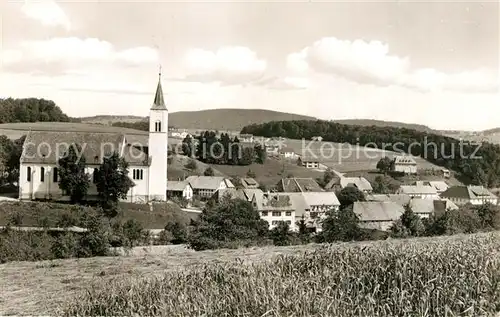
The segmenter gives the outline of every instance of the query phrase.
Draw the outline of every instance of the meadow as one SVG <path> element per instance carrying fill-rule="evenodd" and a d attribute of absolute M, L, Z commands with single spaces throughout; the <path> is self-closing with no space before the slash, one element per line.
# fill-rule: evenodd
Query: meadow
<path fill-rule="evenodd" d="M 45 268 L 45 274 L 33 274 L 34 266 L 21 264 L 16 274 L 41 280 L 53 270 L 66 273 L 67 287 L 80 288 L 82 276 L 102 269 L 105 273 L 97 273 L 103 278 L 76 293 L 77 297 L 66 297 L 57 311 L 67 316 L 81 315 L 206 316 L 454 316 L 462 315 L 487 316 L 500 312 L 500 235 L 496 233 L 401 240 L 306 246 L 291 248 L 273 248 L 227 251 L 197 252 L 181 260 L 181 266 L 165 268 L 165 260 L 154 262 L 158 268 L 128 267 L 130 271 L 140 270 L 152 273 L 145 276 L 124 276 L 123 270 L 115 279 L 108 279 L 106 270 L 119 271 L 125 258 L 117 258 L 112 267 L 98 263 L 107 259 L 80 260 L 77 274 L 69 275 L 62 260 L 55 269 Z M 7 275 L 7 297 L 12 296 L 12 291 L 20 282 Z M 194 265 L 193 257 L 208 257 L 213 261 L 199 261 L 200 265 Z M 1 273 L 9 273 L 9 269 L 0 266 Z M 242 258 L 231 261 L 236 254 Z M 49 283 L 56 283 L 57 277 Z"/>
<path fill-rule="evenodd" d="M 379 160 L 385 156 L 393 157 L 399 154 L 388 150 L 385 150 L 372 148 L 346 144 L 331 142 L 287 139 L 284 145 L 291 148 L 298 154 L 309 153 L 307 149 L 319 157 L 319 162 L 340 172 L 345 172 L 371 170 L 376 170 L 376 166 Z M 429 162 L 417 156 L 415 159 L 420 169 L 440 169 L 440 167 Z"/>

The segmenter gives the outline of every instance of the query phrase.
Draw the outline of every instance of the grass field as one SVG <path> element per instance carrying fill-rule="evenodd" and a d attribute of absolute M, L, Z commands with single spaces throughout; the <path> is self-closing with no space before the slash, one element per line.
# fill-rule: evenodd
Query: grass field
<path fill-rule="evenodd" d="M 392 157 L 399 154 L 387 150 L 377 149 L 345 144 L 330 142 L 321 142 L 317 141 L 286 139 L 285 145 L 294 149 L 297 154 L 309 153 L 308 149 L 319 157 L 321 163 L 338 171 L 343 172 L 366 170 L 376 170 L 376 163 L 384 156 Z M 439 169 L 439 167 L 417 156 L 416 160 L 419 169 Z"/>
<path fill-rule="evenodd" d="M 6 226 L 13 216 L 19 214 L 22 221 L 20 226 L 40 226 L 43 220 L 50 227 L 56 227 L 62 215 L 67 214 L 77 216 L 89 208 L 64 204 L 52 203 L 28 202 L 0 202 L 0 226 Z M 149 205 L 142 204 L 120 203 L 120 211 L 117 220 L 124 221 L 131 219 L 135 219 L 146 229 L 163 229 L 169 221 L 179 221 L 185 223 L 189 223 L 190 219 L 197 216 L 197 214 L 191 214 L 182 210 L 176 205 L 172 203 L 158 204 L 153 205 L 154 210 L 150 212 Z"/>
<path fill-rule="evenodd" d="M 322 172 L 309 169 L 299 166 L 295 163 L 287 160 L 280 160 L 273 158 L 267 158 L 264 164 L 260 164 L 254 163 L 248 166 L 218 165 L 211 165 L 213 168 L 230 177 L 246 177 L 248 170 L 252 170 L 256 175 L 256 180 L 261 184 L 268 186 L 276 185 L 281 179 L 291 174 L 294 177 L 310 177 L 315 178 L 324 176 Z"/>
<path fill-rule="evenodd" d="M 290 247 L 273 247 L 195 252 L 179 246 L 171 246 L 135 249 L 127 256 L 33 262 L 14 262 L 0 265 L 0 300 L 0 315 L 39 315 L 60 314 L 65 310 L 66 315 L 147 316 L 290 316 L 426 316 L 489 315 L 500 311 L 500 232 L 486 234 L 326 245 L 310 245 Z"/>

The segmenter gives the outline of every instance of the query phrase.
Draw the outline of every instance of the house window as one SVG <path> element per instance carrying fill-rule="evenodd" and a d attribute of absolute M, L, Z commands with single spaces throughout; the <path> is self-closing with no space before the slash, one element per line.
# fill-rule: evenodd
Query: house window
<path fill-rule="evenodd" d="M 291 216 L 291 212 L 286 212 L 286 216 L 289 217 Z"/>
<path fill-rule="evenodd" d="M 27 167 L 27 181 L 30 182 L 31 182 L 31 176 L 32 172 L 31 167 Z"/>
<path fill-rule="evenodd" d="M 281 212 L 272 212 L 272 216 L 275 217 L 280 217 L 281 216 Z"/>
<path fill-rule="evenodd" d="M 261 211 L 261 215 L 265 217 L 266 216 L 268 216 L 268 212 L 267 211 L 263 211 L 262 213 Z"/>
<path fill-rule="evenodd" d="M 41 167 L 40 180 L 42 182 L 44 182 L 45 174 L 45 168 L 43 167 Z"/>
<path fill-rule="evenodd" d="M 58 182 L 58 168 L 56 167 L 54 168 L 53 169 L 53 181 L 54 183 Z"/>
<path fill-rule="evenodd" d="M 98 182 L 98 175 L 99 171 L 96 167 L 93 172 L 93 182 L 94 184 Z"/>
<path fill-rule="evenodd" d="M 161 123 L 160 121 L 156 121 L 155 124 L 155 132 L 161 132 Z"/>

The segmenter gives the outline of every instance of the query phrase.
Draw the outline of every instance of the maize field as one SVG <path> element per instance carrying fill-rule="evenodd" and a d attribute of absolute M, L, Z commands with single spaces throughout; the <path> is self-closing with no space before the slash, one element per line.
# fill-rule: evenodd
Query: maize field
<path fill-rule="evenodd" d="M 90 286 L 89 290 L 60 310 L 62 314 L 68 316 L 154 316 L 336 316 L 493 316 L 500 311 L 500 232 L 493 233 L 432 238 L 324 245 L 316 250 L 304 252 L 298 255 L 281 255 L 270 261 L 247 264 L 240 261 L 228 264 L 210 264 L 176 272 L 170 272 L 151 278 L 120 280 Z"/>

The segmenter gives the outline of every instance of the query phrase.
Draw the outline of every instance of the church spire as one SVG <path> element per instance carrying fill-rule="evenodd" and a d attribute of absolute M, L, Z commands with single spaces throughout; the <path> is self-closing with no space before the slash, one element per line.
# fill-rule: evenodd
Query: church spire
<path fill-rule="evenodd" d="M 157 87 L 154 100 L 153 105 L 151 109 L 154 110 L 166 110 L 166 106 L 164 100 L 163 92 L 161 84 L 161 65 L 160 67 L 159 74 L 159 78 Z"/>

